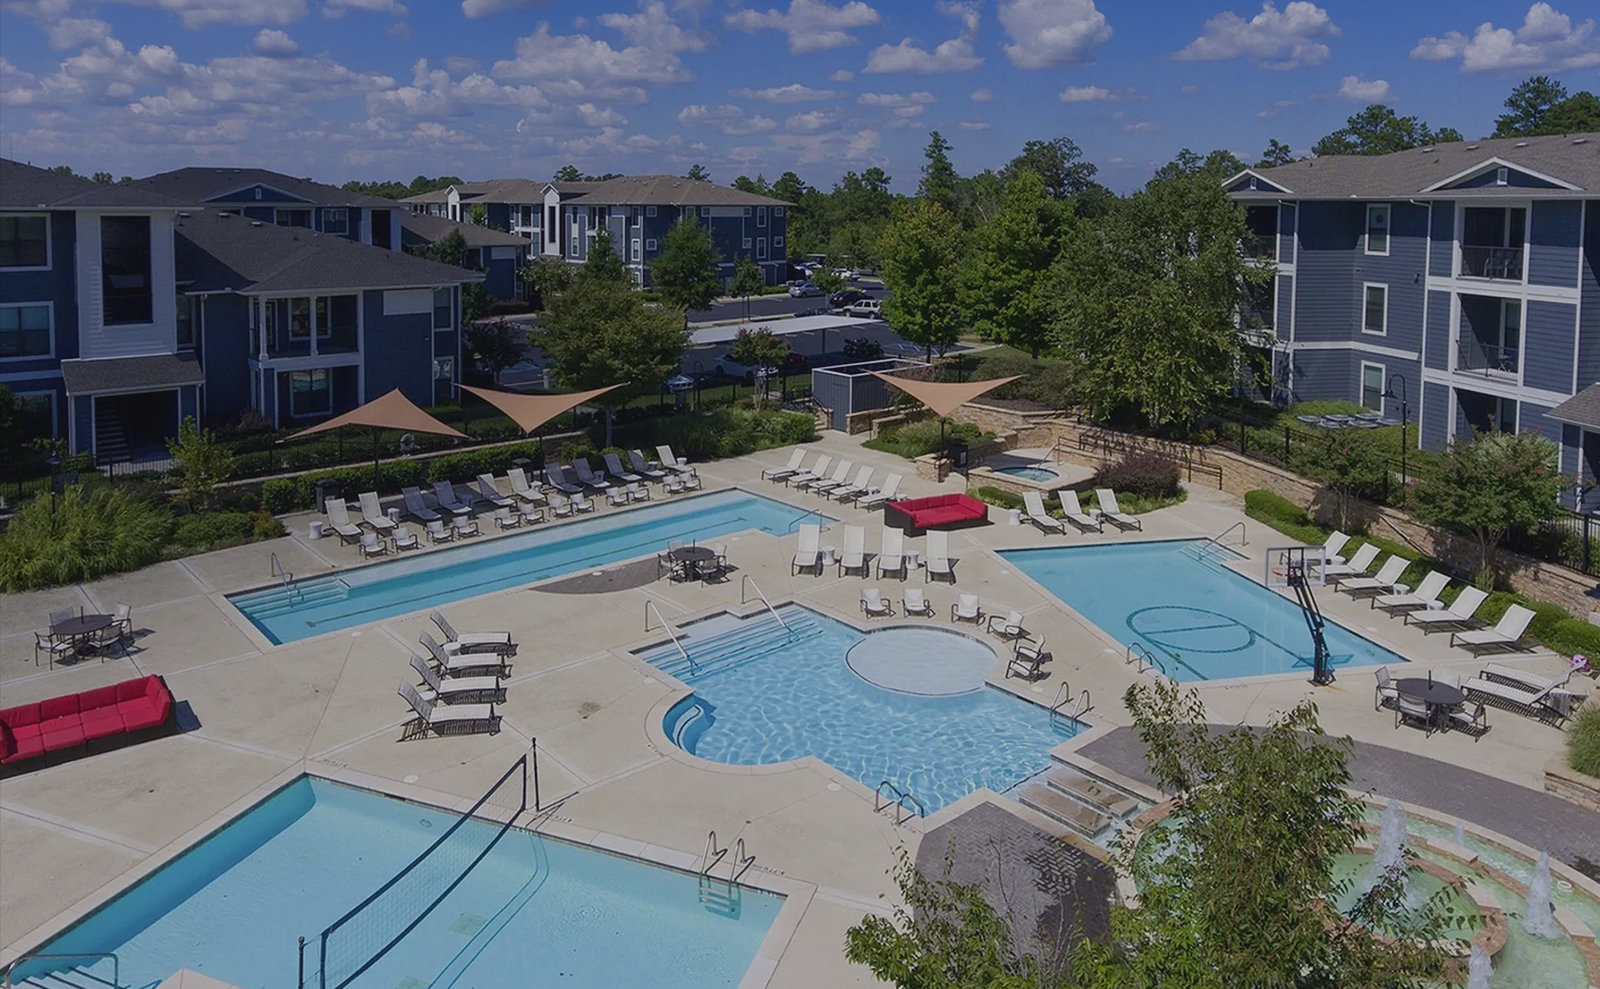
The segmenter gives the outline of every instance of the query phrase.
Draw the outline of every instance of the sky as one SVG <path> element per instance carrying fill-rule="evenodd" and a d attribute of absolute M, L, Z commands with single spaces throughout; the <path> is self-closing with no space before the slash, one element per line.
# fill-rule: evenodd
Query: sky
<path fill-rule="evenodd" d="M 1180 149 L 1228 148 L 1252 163 L 1272 137 L 1301 152 L 1373 101 L 1473 137 L 1487 134 L 1513 84 L 1531 74 L 1551 74 L 1573 90 L 1600 90 L 1600 40 L 1589 4 L 1474 0 L 1241 4 L 1226 0 L 844 0 L 55 0 L 0 0 L 0 154 L 28 162 L 139 176 L 187 165 L 258 166 L 330 182 L 450 174 L 467 178 L 546 178 L 567 162 L 587 172 L 682 173 L 698 162 L 718 181 L 791 170 L 824 189 L 848 170 L 883 167 L 897 192 L 914 192 L 929 131 L 942 131 L 963 174 L 1002 166 L 1029 140 L 1070 136 L 1117 191 L 1135 188 Z"/>

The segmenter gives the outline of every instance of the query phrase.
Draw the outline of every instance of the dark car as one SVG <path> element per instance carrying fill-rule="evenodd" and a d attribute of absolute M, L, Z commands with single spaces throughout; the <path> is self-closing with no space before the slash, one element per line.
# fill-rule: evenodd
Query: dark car
<path fill-rule="evenodd" d="M 835 309 L 839 309 L 859 301 L 873 298 L 870 294 L 858 289 L 847 289 L 835 293 L 829 297 L 829 303 Z"/>

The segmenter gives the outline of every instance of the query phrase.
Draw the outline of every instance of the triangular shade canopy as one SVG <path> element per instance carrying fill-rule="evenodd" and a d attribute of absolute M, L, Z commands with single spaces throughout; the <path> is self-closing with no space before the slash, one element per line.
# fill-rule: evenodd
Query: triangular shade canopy
<path fill-rule="evenodd" d="M 938 416 L 947 416 L 957 408 L 982 394 L 1016 379 L 1020 376 L 968 382 L 932 382 L 897 377 L 877 372 L 870 372 L 920 401 Z"/>
<path fill-rule="evenodd" d="M 398 388 L 377 399 L 325 422 L 294 434 L 290 440 L 332 430 L 347 425 L 355 425 L 409 432 L 422 432 L 466 439 L 465 435 L 428 414 L 405 397 Z"/>
<path fill-rule="evenodd" d="M 588 391 L 553 395 L 527 395 L 460 385 L 461 389 L 471 393 L 494 405 L 511 418 L 526 433 L 532 432 L 549 420 L 578 405 L 591 400 L 622 385 L 618 384 Z"/>

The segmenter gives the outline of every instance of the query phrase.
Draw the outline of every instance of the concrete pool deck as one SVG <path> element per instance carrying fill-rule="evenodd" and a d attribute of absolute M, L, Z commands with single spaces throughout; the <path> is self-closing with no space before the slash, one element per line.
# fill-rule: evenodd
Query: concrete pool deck
<path fill-rule="evenodd" d="M 1004 562 L 995 549 L 1214 535 L 1245 519 L 1239 499 L 1192 485 L 1186 503 L 1145 516 L 1145 533 L 1059 536 L 1006 524 L 1005 512 L 992 508 L 990 525 L 950 533 L 957 584 L 927 584 L 915 570 L 906 585 L 926 589 L 937 618 L 900 615 L 898 581 L 790 574 L 797 537 L 749 533 L 727 539 L 732 579 L 712 585 L 617 580 L 610 586 L 514 588 L 444 607 L 458 629 L 509 629 L 519 644 L 499 734 L 397 741 L 409 713 L 395 691 L 418 633 L 429 626 L 426 611 L 274 647 L 222 599 L 225 594 L 270 583 L 269 553 L 302 579 L 360 565 L 356 547 L 304 538 L 310 515 L 287 519 L 292 536 L 181 560 L 90 584 L 6 597 L 0 612 L 0 707 L 159 672 L 199 722 L 193 730 L 0 780 L 0 961 L 33 945 L 103 897 L 106 885 L 194 840 L 196 830 L 261 789 L 296 773 L 369 778 L 394 793 L 412 786 L 470 802 L 537 740 L 544 799 L 573 794 L 555 814 L 560 826 L 697 857 L 711 829 L 726 843 L 742 837 L 760 869 L 809 890 L 800 919 L 782 949 L 752 970 L 750 986 L 873 985 L 869 972 L 843 959 L 843 932 L 868 912 L 884 913 L 898 901 L 888 874 L 902 845 L 915 855 L 925 822 L 896 826 L 857 782 L 811 759 L 776 767 L 709 766 L 663 749 L 658 712 L 680 690 L 629 653 L 664 634 L 644 631 L 647 601 L 672 622 L 728 609 L 745 615 L 762 606 L 753 594 L 741 605 L 742 576 L 750 576 L 774 604 L 791 600 L 866 628 L 858 604 L 861 587 L 879 587 L 895 604 L 896 622 L 947 625 L 957 593 L 978 593 L 987 612 L 1021 609 L 1031 632 L 1046 634 L 1054 658 L 1039 684 L 1003 679 L 999 664 L 989 682 L 1048 705 L 1063 687 L 1089 690 L 1094 705 L 1086 720 L 1098 730 L 1129 723 L 1119 697 L 1142 675 L 1124 662 L 1124 649 Z M 1486 737 L 1395 730 L 1392 712 L 1372 710 L 1372 671 L 1360 668 L 1321 689 L 1295 674 L 1196 684 L 1214 722 L 1259 724 L 1305 696 L 1315 696 L 1327 731 L 1423 755 L 1528 788 L 1542 788 L 1542 765 L 1563 744 L 1560 730 L 1507 712 L 1492 710 Z M 32 633 L 54 607 L 109 611 L 118 603 L 131 604 L 139 641 L 132 655 L 49 670 L 34 665 Z M 1475 673 L 1482 662 L 1341 595 L 1318 596 L 1327 615 L 1425 667 Z M 759 479 L 760 469 L 785 462 L 786 450 L 702 465 L 707 490 L 733 486 L 792 503 L 798 515 L 823 501 Z M 963 489 L 959 476 L 938 485 L 916 480 L 912 464 L 861 447 L 858 439 L 831 433 L 806 447 L 907 476 L 901 490 L 911 497 Z M 823 533 L 823 545 L 842 545 L 842 523 L 867 525 L 867 551 L 875 553 L 881 516 L 830 503 L 825 511 L 841 520 Z M 1259 581 L 1266 548 L 1289 540 L 1250 520 L 1239 571 Z M 1564 672 L 1565 661 L 1545 652 L 1503 661 L 1545 674 Z"/>

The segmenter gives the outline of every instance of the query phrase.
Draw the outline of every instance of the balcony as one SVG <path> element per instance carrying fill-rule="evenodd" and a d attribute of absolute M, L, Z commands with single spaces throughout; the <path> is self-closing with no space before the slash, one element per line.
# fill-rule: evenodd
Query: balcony
<path fill-rule="evenodd" d="M 1520 247 L 1498 247 L 1462 245 L 1461 276 L 1519 282 L 1523 281 L 1523 265 L 1524 249 Z"/>
<path fill-rule="evenodd" d="M 1477 339 L 1470 336 L 1459 341 L 1456 366 L 1457 371 L 1473 373 L 1489 377 L 1517 378 L 1519 371 L 1520 348 L 1502 346 Z"/>

